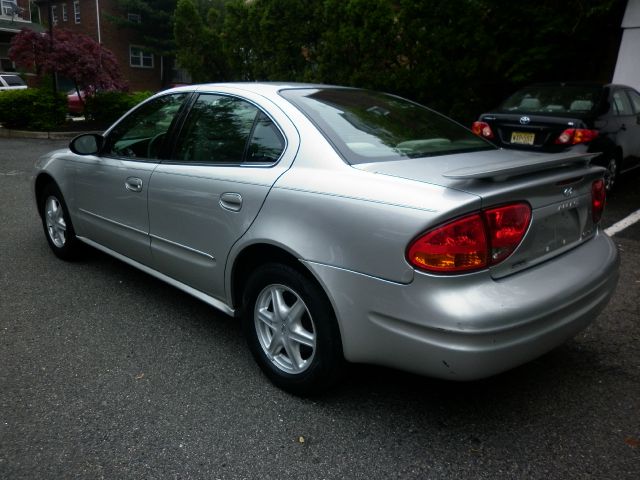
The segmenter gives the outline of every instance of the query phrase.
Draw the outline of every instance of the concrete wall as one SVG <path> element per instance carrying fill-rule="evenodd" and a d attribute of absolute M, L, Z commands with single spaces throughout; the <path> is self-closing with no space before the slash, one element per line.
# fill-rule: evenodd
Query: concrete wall
<path fill-rule="evenodd" d="M 629 85 L 640 91 L 640 0 L 628 0 L 626 9 L 622 24 L 623 34 L 613 79 L 614 83 Z"/>

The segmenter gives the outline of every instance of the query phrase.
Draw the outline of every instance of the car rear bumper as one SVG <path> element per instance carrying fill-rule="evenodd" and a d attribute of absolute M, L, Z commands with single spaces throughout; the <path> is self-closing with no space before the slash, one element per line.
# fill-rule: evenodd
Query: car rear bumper
<path fill-rule="evenodd" d="M 416 273 L 414 281 L 409 284 L 400 284 L 333 267 L 307 262 L 328 293 L 336 311 L 341 331 L 345 358 L 350 361 L 384 365 L 430 376 L 458 380 L 470 380 L 490 376 L 522 364 L 543 354 L 572 337 L 594 320 L 607 303 L 617 284 L 619 259 L 616 247 L 608 236 L 599 232 L 592 240 L 548 262 L 499 280 L 493 280 L 487 272 L 447 277 Z"/>

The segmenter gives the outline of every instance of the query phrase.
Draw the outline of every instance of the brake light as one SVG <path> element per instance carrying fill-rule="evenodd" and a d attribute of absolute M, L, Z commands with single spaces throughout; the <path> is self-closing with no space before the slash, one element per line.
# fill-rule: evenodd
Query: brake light
<path fill-rule="evenodd" d="M 410 264 L 419 269 L 437 273 L 457 273 L 478 270 L 501 262 L 513 253 L 524 237 L 531 219 L 531 207 L 525 203 L 516 203 L 485 210 L 463 217 L 426 232 L 411 243 L 407 250 L 407 258 Z"/>
<path fill-rule="evenodd" d="M 477 135 L 485 138 L 492 139 L 494 138 L 494 134 L 489 124 L 481 121 L 477 121 L 472 123 L 472 132 Z"/>
<path fill-rule="evenodd" d="M 585 129 L 565 129 L 562 133 L 554 142 L 555 144 L 570 145 L 574 145 L 582 143 L 586 143 L 591 141 L 596 138 L 599 134 L 599 130 Z"/>
<path fill-rule="evenodd" d="M 606 191 L 605 184 L 604 180 L 600 179 L 593 182 L 591 191 L 592 195 L 592 219 L 595 224 L 599 223 L 605 208 L 606 200 Z"/>

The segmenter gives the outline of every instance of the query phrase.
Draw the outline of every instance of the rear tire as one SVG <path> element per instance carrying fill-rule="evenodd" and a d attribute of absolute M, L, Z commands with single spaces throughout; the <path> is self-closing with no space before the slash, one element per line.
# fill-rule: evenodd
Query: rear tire
<path fill-rule="evenodd" d="M 78 258 L 81 250 L 81 243 L 77 238 L 69 216 L 67 207 L 61 192 L 55 184 L 50 183 L 43 188 L 40 197 L 41 201 L 40 208 L 40 213 L 46 239 L 51 249 L 56 256 L 64 260 L 72 260 Z"/>
<path fill-rule="evenodd" d="M 338 379 L 344 362 L 339 329 L 333 309 L 324 292 L 319 285 L 291 266 L 283 264 L 267 264 L 260 267 L 250 276 L 244 291 L 242 317 L 243 328 L 250 349 L 256 361 L 267 376 L 276 386 L 296 395 L 309 395 L 319 393 L 329 388 Z"/>

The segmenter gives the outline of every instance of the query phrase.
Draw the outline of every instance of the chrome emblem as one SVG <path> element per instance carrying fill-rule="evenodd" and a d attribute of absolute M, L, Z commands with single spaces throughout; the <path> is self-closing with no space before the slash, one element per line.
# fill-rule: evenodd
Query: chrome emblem
<path fill-rule="evenodd" d="M 530 118 L 526 116 L 524 116 L 519 119 L 520 124 L 525 125 L 530 123 Z"/>
<path fill-rule="evenodd" d="M 563 190 L 563 194 L 565 197 L 569 197 L 573 195 L 574 191 L 573 187 L 568 187 Z"/>

